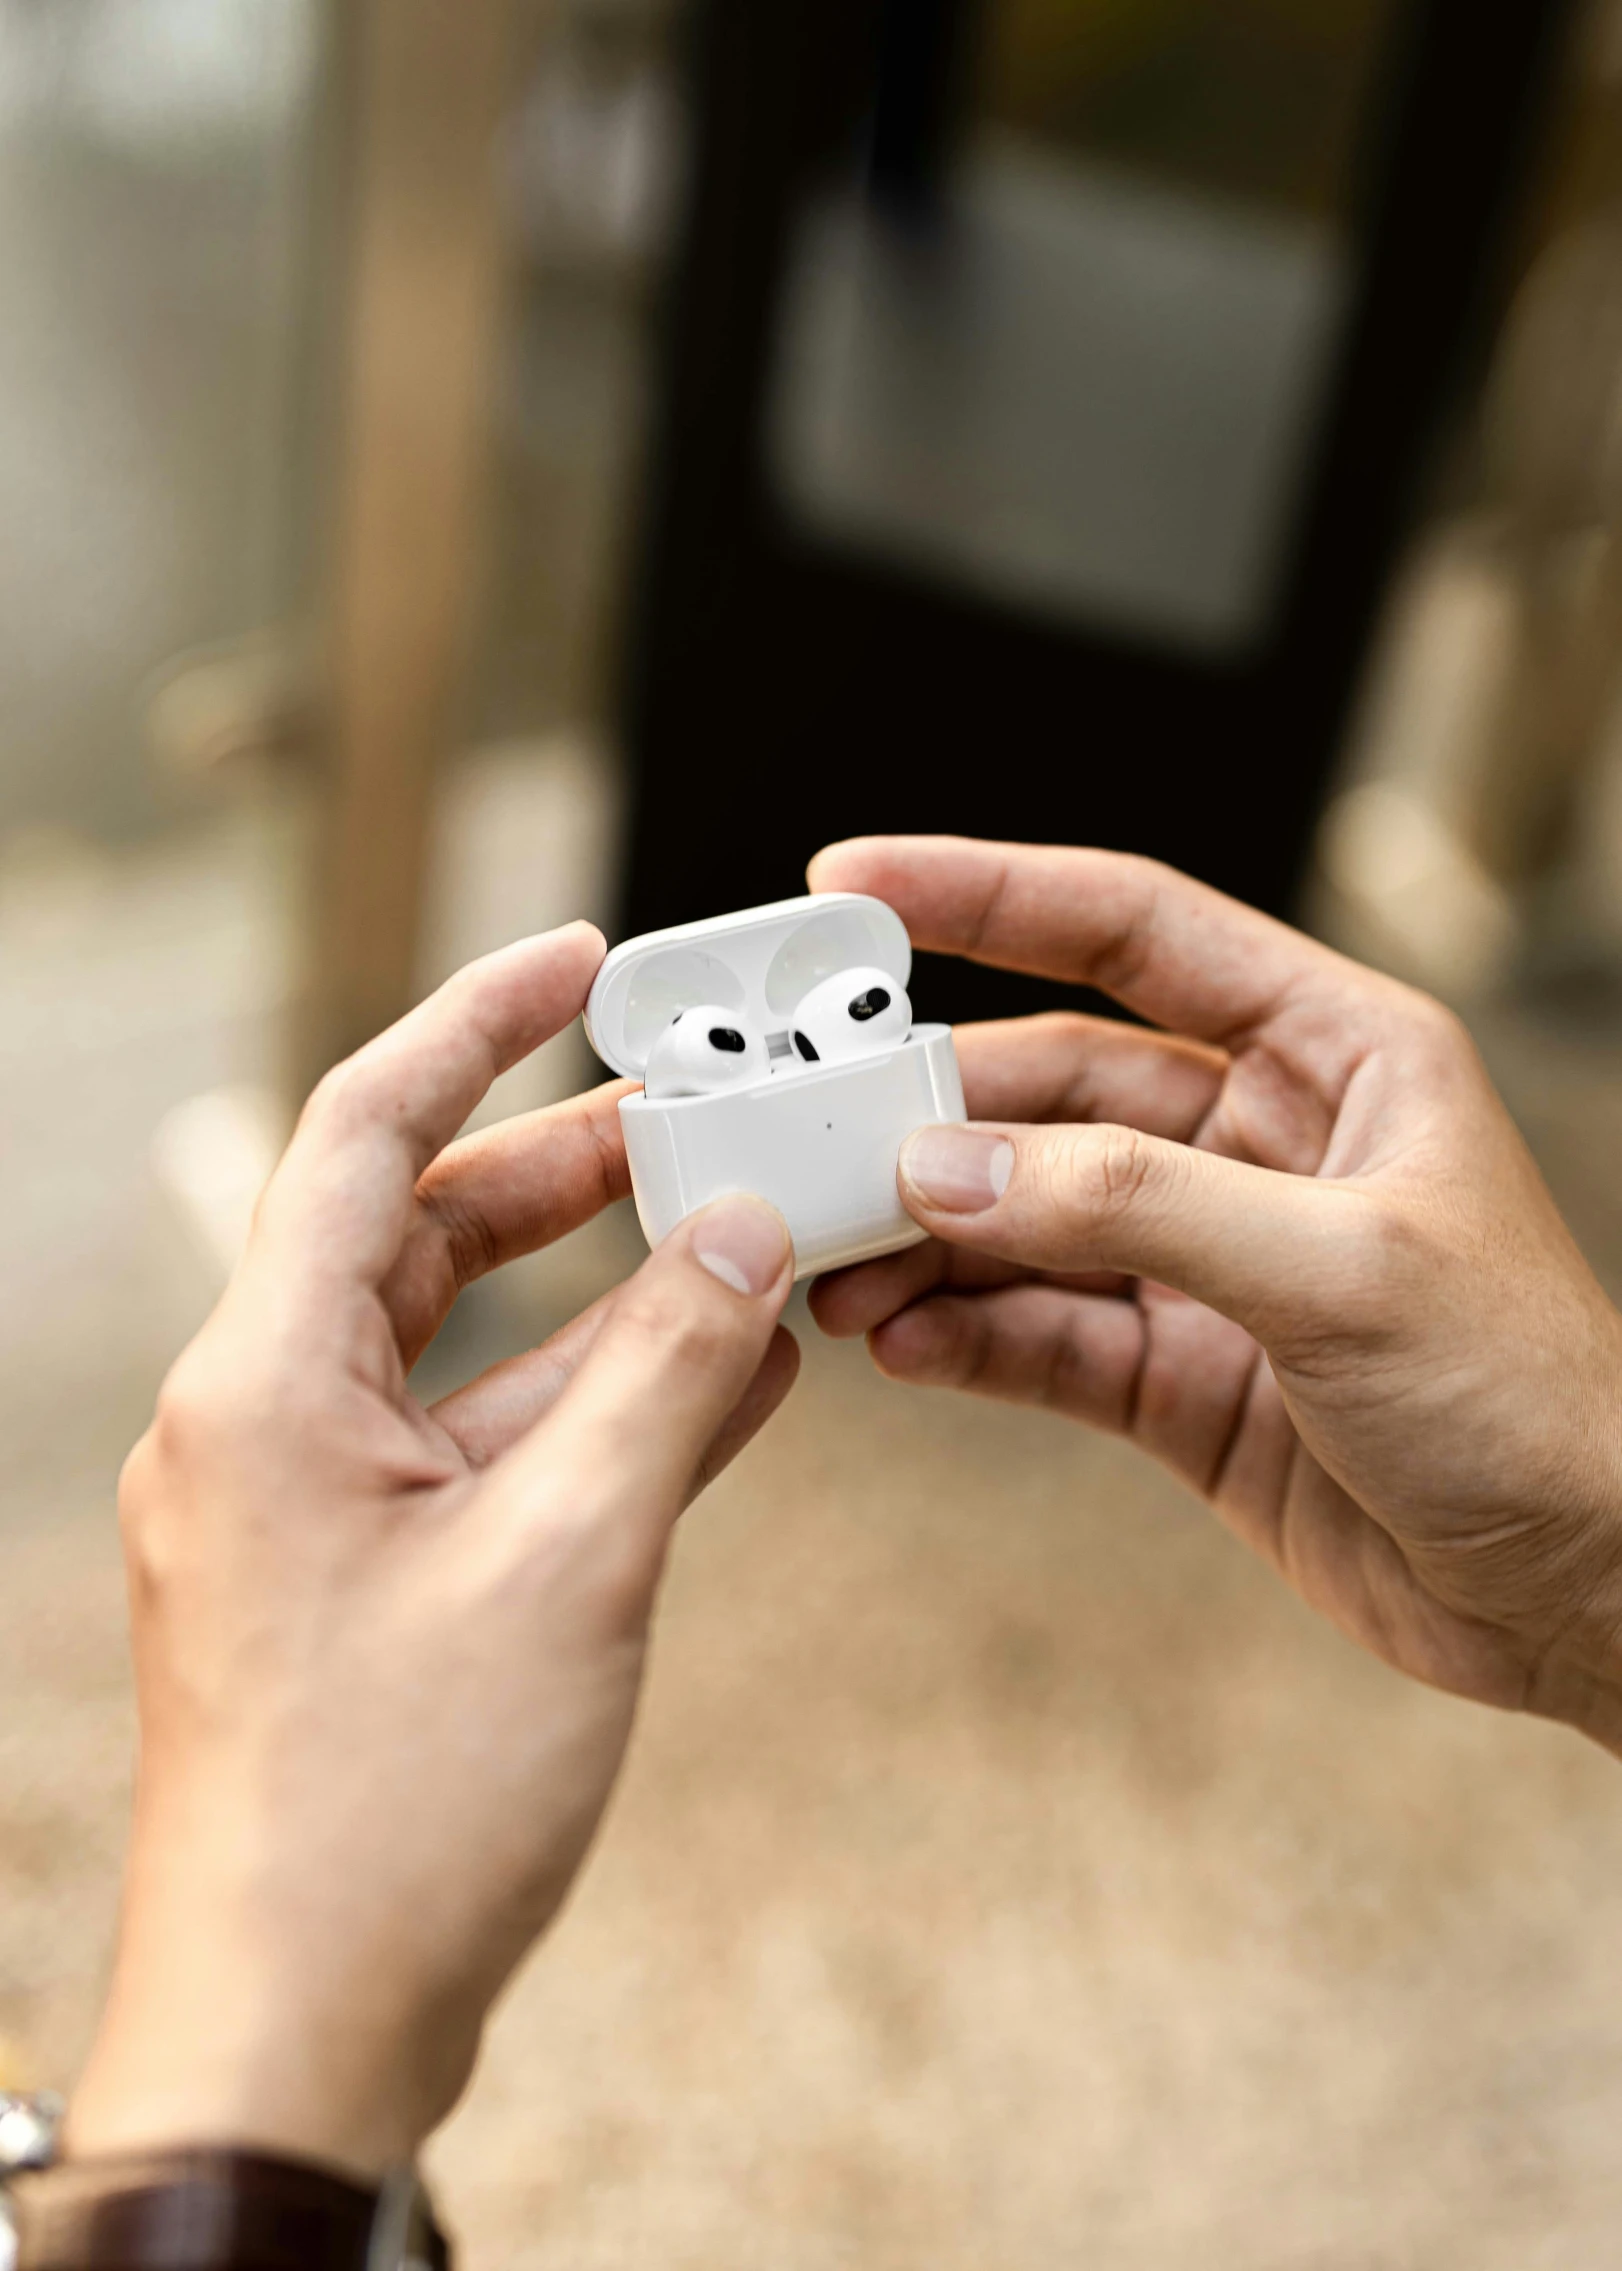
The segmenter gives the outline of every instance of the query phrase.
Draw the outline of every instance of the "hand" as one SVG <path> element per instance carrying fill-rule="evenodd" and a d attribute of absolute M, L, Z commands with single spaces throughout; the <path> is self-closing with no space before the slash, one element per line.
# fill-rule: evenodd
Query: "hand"
<path fill-rule="evenodd" d="M 615 1106 L 623 1084 L 442 1149 L 493 1079 L 577 1014 L 603 948 L 582 924 L 478 962 L 320 1085 L 261 1203 L 245 1259 L 213 1318 L 175 1367 L 121 1485 L 142 1740 L 135 1819 L 114 1988 L 68 2127 L 77 2154 L 177 2143 L 231 2143 L 334 2160 L 366 2176 L 408 2157 L 465 2086 L 490 2000 L 563 1899 L 601 1815 L 631 1728 L 652 1604 L 674 1522 L 697 1486 L 753 1433 L 790 1387 L 798 1355 L 777 1324 L 792 1274 L 786 1227 L 759 1201 L 725 1200 L 680 1227 L 634 1278 L 556 1338 L 426 1411 L 408 1393 L 406 1372 L 469 1277 L 564 1234 L 627 1188 Z"/>
<path fill-rule="evenodd" d="M 959 1031 L 973 1131 L 924 1131 L 902 1152 L 901 1197 L 933 1242 L 819 1282 L 811 1306 L 830 1334 L 868 1333 L 875 1360 L 892 1377 L 1041 1405 L 1129 1436 L 1180 1474 L 1319 1611 L 1390 1664 L 1458 1694 L 1566 1719 L 1622 1751 L 1622 1329 L 1568 1233 L 1461 1025 L 1438 1005 L 1161 866 L 1109 854 L 907 838 L 860 840 L 824 851 L 810 870 L 814 889 L 870 891 L 897 908 L 919 946 L 1100 988 L 1165 1031 L 1061 1014 Z"/>

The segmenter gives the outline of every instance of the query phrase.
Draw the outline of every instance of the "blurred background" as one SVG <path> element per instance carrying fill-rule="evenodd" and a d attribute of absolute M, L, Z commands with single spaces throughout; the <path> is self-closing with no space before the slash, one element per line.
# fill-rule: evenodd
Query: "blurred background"
<path fill-rule="evenodd" d="M 1465 1012 L 1596 1268 L 1622 1285 L 1622 5 L 1570 0 L 463 0 L 0 0 L 0 1932 L 0 2084 L 65 2081 L 93 2022 L 110 1936 L 132 1740 L 112 1484 L 166 1365 L 212 1304 L 267 1166 L 309 1081 L 469 954 L 583 912 L 617 934 L 787 894 L 823 839 L 888 826 L 1110 843 L 1165 855 L 1446 996 Z M 630 1774 L 571 1912 L 511 1995 L 435 2170 L 474 2265 L 1116 2265 L 1598 2269 L 1622 2248 L 1622 1817 L 1612 1765 L 1568 1738 L 1405 1689 L 1311 1622 L 1154 1471 L 1059 1425 L 895 1391 L 805 1327 L 801 1391 L 686 1527 Z M 428 1393 L 535 1339 L 636 1263 L 640 1235 L 624 1210 L 466 1299 L 425 1366 Z M 1040 988 L 926 966 L 922 1006 L 949 1018 L 1047 998 Z M 594 1077 L 575 1034 L 505 1079 L 489 1110 L 522 1109 Z"/>

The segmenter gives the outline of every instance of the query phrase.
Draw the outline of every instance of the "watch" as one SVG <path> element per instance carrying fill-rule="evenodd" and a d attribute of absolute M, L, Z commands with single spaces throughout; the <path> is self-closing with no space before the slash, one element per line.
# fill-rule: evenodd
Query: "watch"
<path fill-rule="evenodd" d="M 410 2166 L 391 2171 L 375 2191 L 320 2165 L 238 2149 L 182 2148 L 62 2161 L 57 2156 L 65 2106 L 58 2096 L 0 2096 L 0 2271 L 449 2271 L 450 2254 L 418 2175 Z"/>
<path fill-rule="evenodd" d="M 56 2093 L 0 2093 L 0 2271 L 14 2271 L 18 2256 L 18 2242 L 15 2218 L 8 2197 L 13 2178 L 49 2167 L 56 2157 L 65 2104 Z"/>

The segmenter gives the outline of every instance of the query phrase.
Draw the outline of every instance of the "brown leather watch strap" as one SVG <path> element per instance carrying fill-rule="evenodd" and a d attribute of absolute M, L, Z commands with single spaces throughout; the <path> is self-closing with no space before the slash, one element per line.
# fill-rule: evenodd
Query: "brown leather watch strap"
<path fill-rule="evenodd" d="M 240 2151 L 203 2149 L 70 2161 L 16 2185 L 19 2231 L 18 2271 L 367 2271 L 378 2194 L 316 2165 Z M 449 2271 L 447 2243 L 431 2222 L 411 2240 L 408 2255 L 431 2271 Z"/>

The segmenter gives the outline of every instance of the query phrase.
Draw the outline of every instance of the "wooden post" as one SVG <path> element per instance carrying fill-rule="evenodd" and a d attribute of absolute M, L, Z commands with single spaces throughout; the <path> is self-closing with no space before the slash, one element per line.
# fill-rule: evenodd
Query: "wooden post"
<path fill-rule="evenodd" d="M 455 733 L 471 593 L 476 585 L 500 275 L 497 145 L 511 52 L 512 0 L 336 0 L 342 50 L 342 224 L 345 258 L 337 315 L 339 398 L 334 426 L 335 521 L 325 600 L 325 767 L 308 985 L 295 1029 L 293 1079 L 300 1095 L 324 1069 L 401 1013 L 412 1001 L 434 777 Z"/>

